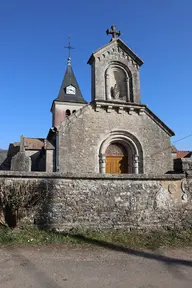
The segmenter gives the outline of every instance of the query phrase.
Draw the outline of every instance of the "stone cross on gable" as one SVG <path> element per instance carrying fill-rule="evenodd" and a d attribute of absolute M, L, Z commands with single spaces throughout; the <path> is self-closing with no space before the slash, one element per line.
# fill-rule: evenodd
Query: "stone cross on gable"
<path fill-rule="evenodd" d="M 111 26 L 111 30 L 109 29 L 106 30 L 107 35 L 111 34 L 112 35 L 112 39 L 111 40 L 117 39 L 116 38 L 116 36 L 120 36 L 121 34 L 121 32 L 120 31 L 116 31 L 116 27 L 117 26 L 113 25 Z"/>

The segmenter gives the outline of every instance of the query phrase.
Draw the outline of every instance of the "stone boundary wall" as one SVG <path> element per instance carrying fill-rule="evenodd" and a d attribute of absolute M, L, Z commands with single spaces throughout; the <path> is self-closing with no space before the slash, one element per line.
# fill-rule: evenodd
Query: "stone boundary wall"
<path fill-rule="evenodd" d="M 169 174 L 161 176 L 155 175 L 112 175 L 92 174 L 82 175 L 55 173 L 37 172 L 24 172 L 0 171 L 0 191 L 2 194 L 2 189 L 6 190 L 23 188 L 30 193 L 34 192 L 42 195 L 44 199 L 43 203 L 36 208 L 28 211 L 26 218 L 37 225 L 60 230 L 68 230 L 73 228 L 102 230 L 107 229 L 121 229 L 125 230 L 136 229 L 152 230 L 161 228 L 165 229 L 182 228 L 192 227 L 192 178 L 184 176 L 186 174 Z"/>

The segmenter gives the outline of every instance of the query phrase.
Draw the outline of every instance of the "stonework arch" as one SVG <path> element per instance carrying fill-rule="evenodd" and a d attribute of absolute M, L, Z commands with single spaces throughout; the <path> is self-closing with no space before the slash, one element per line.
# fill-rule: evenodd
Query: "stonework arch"
<path fill-rule="evenodd" d="M 119 62 L 111 62 L 105 72 L 105 96 L 106 100 L 117 100 L 129 102 L 134 102 L 133 96 L 132 81 L 132 75 L 129 69 L 123 64 Z"/>
<path fill-rule="evenodd" d="M 110 143 L 105 152 L 106 155 L 111 156 L 123 156 L 128 154 L 128 152 L 126 148 L 122 143 L 118 142 L 113 142 L 111 143 Z"/>
<path fill-rule="evenodd" d="M 122 131 L 115 130 L 117 131 L 112 131 L 104 138 L 100 144 L 99 149 L 99 172 L 103 174 L 106 173 L 106 152 L 111 143 L 118 143 L 124 146 L 126 149 L 128 157 L 128 161 L 127 165 L 128 165 L 126 173 L 131 174 L 142 174 L 143 172 L 143 151 L 140 143 L 136 137 L 130 133 L 126 131 Z"/>

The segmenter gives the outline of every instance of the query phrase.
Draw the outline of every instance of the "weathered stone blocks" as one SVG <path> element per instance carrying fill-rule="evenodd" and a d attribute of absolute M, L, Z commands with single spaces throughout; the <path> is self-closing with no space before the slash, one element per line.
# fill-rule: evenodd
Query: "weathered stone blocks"
<path fill-rule="evenodd" d="M 191 199 L 192 191 L 192 182 L 189 178 L 185 178 L 184 174 L 159 176 L 149 175 L 116 175 L 103 175 L 93 174 L 85 175 L 81 175 L 53 173 L 27 173 L 2 171 L 0 174 L 0 186 L 2 182 L 6 183 L 6 189 L 20 185 L 25 185 L 30 188 L 34 186 L 35 192 L 38 186 L 38 193 L 46 196 L 42 204 L 38 202 L 38 209 L 33 208 L 33 212 L 29 211 L 26 213 L 31 221 L 40 226 L 45 226 L 50 229 L 65 230 L 75 228 L 104 230 L 121 229 L 125 230 L 136 229 L 142 229 L 147 230 L 167 228 L 170 229 L 176 228 L 191 227 L 192 223 L 191 210 L 192 212 L 192 203 Z"/>

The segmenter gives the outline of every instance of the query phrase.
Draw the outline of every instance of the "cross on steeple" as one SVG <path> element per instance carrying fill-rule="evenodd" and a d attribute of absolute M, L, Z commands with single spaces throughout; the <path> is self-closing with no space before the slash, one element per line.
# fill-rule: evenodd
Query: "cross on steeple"
<path fill-rule="evenodd" d="M 68 49 L 68 65 L 72 64 L 71 63 L 70 50 L 73 49 L 75 49 L 71 46 L 70 41 L 70 36 L 68 36 L 68 46 L 64 46 L 64 48 Z"/>
<path fill-rule="evenodd" d="M 117 26 L 113 25 L 111 26 L 111 30 L 109 29 L 106 30 L 107 35 L 112 34 L 112 39 L 111 40 L 117 39 L 116 38 L 116 36 L 120 36 L 121 34 L 121 32 L 120 31 L 116 31 L 116 27 Z"/>

